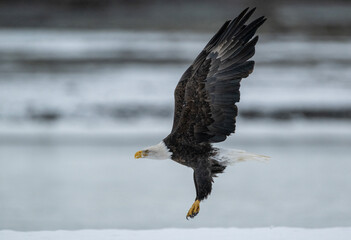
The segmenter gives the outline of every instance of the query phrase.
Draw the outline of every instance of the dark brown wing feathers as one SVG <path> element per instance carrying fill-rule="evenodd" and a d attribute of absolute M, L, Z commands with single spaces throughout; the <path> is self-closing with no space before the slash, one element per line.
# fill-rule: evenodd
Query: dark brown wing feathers
<path fill-rule="evenodd" d="M 225 138 L 235 131 L 235 121 L 238 111 L 235 103 L 240 101 L 240 93 L 239 91 L 241 79 L 246 77 L 253 71 L 254 65 L 254 61 L 247 61 L 255 54 L 255 45 L 258 40 L 257 36 L 252 38 L 258 28 L 263 24 L 266 19 L 262 16 L 245 26 L 246 22 L 253 13 L 255 9 L 249 10 L 245 9 L 238 17 L 231 21 L 227 21 L 209 42 L 193 63 L 183 75 L 175 90 L 175 113 L 173 126 L 171 135 L 186 143 L 222 142 Z"/>
<path fill-rule="evenodd" d="M 184 96 L 185 92 L 186 85 L 189 79 L 192 78 L 194 73 L 203 62 L 212 49 L 216 44 L 219 38 L 223 33 L 227 27 L 230 22 L 228 19 L 223 25 L 207 44 L 205 47 L 196 58 L 190 67 L 185 71 L 177 85 L 174 92 L 175 103 L 174 118 L 172 130 L 172 134 L 173 133 L 178 125 L 185 102 Z"/>
<path fill-rule="evenodd" d="M 185 88 L 187 83 L 189 79 L 193 77 L 194 73 L 196 72 L 198 68 L 203 62 L 212 49 L 216 44 L 217 43 L 219 38 L 223 33 L 227 27 L 230 22 L 231 21 L 226 21 L 223 25 L 207 44 L 205 47 L 196 58 L 192 64 L 183 74 L 179 81 L 177 86 L 174 91 L 174 117 L 173 121 L 172 134 L 176 129 L 177 127 L 179 122 L 179 118 L 181 117 L 184 105 L 185 105 L 185 98 L 184 100 Z"/>

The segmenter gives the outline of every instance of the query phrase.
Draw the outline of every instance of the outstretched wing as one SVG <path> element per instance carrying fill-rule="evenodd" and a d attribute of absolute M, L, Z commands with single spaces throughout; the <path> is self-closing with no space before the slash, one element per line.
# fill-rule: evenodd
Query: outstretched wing
<path fill-rule="evenodd" d="M 235 125 L 237 113 L 237 107 L 234 103 L 239 102 L 240 96 L 239 88 L 241 79 L 246 77 L 253 71 L 254 65 L 254 61 L 248 61 L 254 54 L 258 36 L 253 37 L 257 29 L 263 24 L 266 19 L 261 17 L 246 25 L 246 22 L 253 13 L 255 9 L 249 10 L 245 9 L 241 14 L 230 22 L 226 22 L 214 37 L 210 41 L 194 62 L 183 75 L 175 90 L 175 111 L 174 122 L 171 135 L 181 137 L 184 142 L 194 142 L 198 143 L 211 142 L 211 143 L 224 141 L 229 135 L 235 131 Z"/>
<path fill-rule="evenodd" d="M 220 37 L 223 33 L 227 27 L 230 21 L 226 21 L 223 25 L 207 44 L 197 57 L 192 64 L 184 73 L 178 83 L 175 89 L 174 94 L 175 105 L 174 114 L 174 120 L 173 122 L 172 133 L 177 126 L 179 122 L 179 120 L 185 104 L 185 100 L 184 98 L 186 86 L 188 82 L 193 76 L 193 75 L 206 58 L 218 41 Z"/>

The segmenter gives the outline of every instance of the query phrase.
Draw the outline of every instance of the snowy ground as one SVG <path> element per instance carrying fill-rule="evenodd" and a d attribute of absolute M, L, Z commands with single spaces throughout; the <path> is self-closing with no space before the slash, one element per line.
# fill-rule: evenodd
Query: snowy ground
<path fill-rule="evenodd" d="M 291 228 L 279 227 L 272 228 L 240 229 L 236 228 L 190 229 L 172 229 L 150 230 L 140 230 L 136 231 L 126 230 L 101 230 L 57 231 L 25 232 L 19 232 L 4 230 L 0 232 L 0 238 L 5 240 L 97 240 L 146 240 L 150 239 L 155 240 L 175 240 L 200 239 L 205 240 L 210 239 L 231 240 L 235 239 L 246 240 L 349 240 L 351 237 L 351 228 L 336 228 L 314 229 Z"/>
<path fill-rule="evenodd" d="M 0 123 L 16 121 L 20 127 L 22 122 L 43 120 L 54 121 L 78 120 L 83 121 L 119 120 L 126 121 L 148 117 L 156 119 L 171 118 L 173 107 L 173 91 L 181 75 L 210 38 L 211 34 L 149 32 L 101 31 L 0 30 Z M 339 117 L 351 112 L 350 80 L 351 70 L 348 66 L 351 62 L 351 39 L 347 37 L 332 39 L 326 38 L 308 39 L 297 36 L 287 36 L 279 39 L 262 35 L 254 59 L 257 63 L 253 74 L 242 82 L 240 112 L 242 116 L 259 116 L 273 118 L 278 118 L 281 112 L 285 113 L 284 118 L 307 116 L 310 112 Z M 287 111 L 295 114 L 286 116 Z"/>

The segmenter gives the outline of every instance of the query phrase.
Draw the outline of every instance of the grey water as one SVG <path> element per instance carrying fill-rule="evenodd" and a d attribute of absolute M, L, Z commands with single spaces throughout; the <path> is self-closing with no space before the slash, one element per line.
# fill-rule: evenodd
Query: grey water
<path fill-rule="evenodd" d="M 171 161 L 159 161 L 133 158 L 135 151 L 158 142 L 168 134 L 172 124 L 173 90 L 182 73 L 209 39 L 211 34 L 202 33 L 164 32 L 29 30 L 0 30 L 0 229 L 29 230 L 52 230 L 61 229 L 106 228 L 148 229 L 172 227 L 253 227 L 276 226 L 317 227 L 351 226 L 351 211 L 349 205 L 351 201 L 350 155 L 351 137 L 351 74 L 349 66 L 351 62 L 351 37 L 334 38 L 324 37 L 318 39 L 289 35 L 279 38 L 263 34 L 257 47 L 255 72 L 248 78 L 243 80 L 236 133 L 220 145 L 229 148 L 236 148 L 271 156 L 270 162 L 245 162 L 227 168 L 226 172 L 216 179 L 211 196 L 201 204 L 200 214 L 193 220 L 186 221 L 185 216 L 195 197 L 192 170 Z"/>
<path fill-rule="evenodd" d="M 349 205 L 351 199 L 350 158 L 348 153 L 351 141 L 345 142 L 320 142 L 288 141 L 284 143 L 270 139 L 248 142 L 244 140 L 238 143 L 235 137 L 226 142 L 225 147 L 235 147 L 271 156 L 270 162 L 247 162 L 228 167 L 224 174 L 215 179 L 211 196 L 201 204 L 201 211 L 195 220 L 186 221 L 185 216 L 195 197 L 195 192 L 191 170 L 168 160 L 161 161 L 142 159 L 137 160 L 133 159 L 134 152 L 149 144 L 155 143 L 163 136 L 156 136 L 145 141 L 130 139 L 123 143 L 117 140 L 110 143 L 78 144 L 58 144 L 47 142 L 36 144 L 0 145 L 0 195 L 0 224 L 2 229 L 31 230 L 99 228 L 118 228 L 139 229 L 181 227 L 255 227 L 278 226 L 317 227 L 350 226 L 351 212 Z"/>

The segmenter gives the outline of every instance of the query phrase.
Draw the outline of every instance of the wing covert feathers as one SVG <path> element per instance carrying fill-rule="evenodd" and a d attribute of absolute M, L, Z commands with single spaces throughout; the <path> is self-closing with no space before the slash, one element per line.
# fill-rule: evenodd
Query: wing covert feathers
<path fill-rule="evenodd" d="M 200 143 L 209 142 L 211 143 L 224 141 L 228 135 L 235 132 L 235 119 L 238 113 L 238 109 L 235 103 L 240 101 L 240 83 L 242 78 L 246 78 L 253 71 L 254 65 L 254 61 L 248 60 L 255 54 L 255 46 L 258 40 L 258 36 L 254 36 L 257 30 L 265 21 L 265 17 L 260 17 L 248 24 L 246 23 L 256 9 L 249 10 L 248 7 L 234 19 L 226 22 L 212 38 L 184 74 L 178 84 L 175 90 L 175 113 L 173 127 L 171 135 L 175 135 L 183 141 Z"/>

